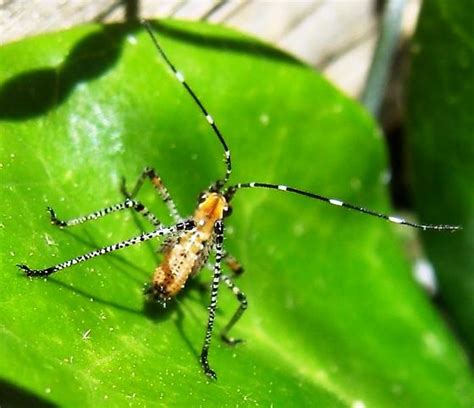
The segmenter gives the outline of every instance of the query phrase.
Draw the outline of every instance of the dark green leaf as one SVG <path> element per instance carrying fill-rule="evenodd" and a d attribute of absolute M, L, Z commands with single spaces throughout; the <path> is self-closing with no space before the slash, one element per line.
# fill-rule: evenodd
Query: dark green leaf
<path fill-rule="evenodd" d="M 415 52 L 410 84 L 409 110 L 409 126 L 412 155 L 415 196 L 419 213 L 423 220 L 446 221 L 462 225 L 464 230 L 454 236 L 431 234 L 422 235 L 428 254 L 434 263 L 439 279 L 440 293 L 443 304 L 451 316 L 453 324 L 464 340 L 472 355 L 474 348 L 474 169 L 474 117 L 471 110 L 474 100 L 474 27 L 471 10 L 472 2 L 463 0 L 454 2 L 436 1 L 425 2 L 414 47 Z"/>

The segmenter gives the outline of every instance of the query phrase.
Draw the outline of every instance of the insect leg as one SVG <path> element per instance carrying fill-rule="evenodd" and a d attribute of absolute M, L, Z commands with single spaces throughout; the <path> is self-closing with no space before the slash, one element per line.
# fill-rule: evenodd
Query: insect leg
<path fill-rule="evenodd" d="M 244 269 L 237 259 L 232 255 L 225 251 L 223 251 L 223 260 L 232 272 L 232 277 L 237 277 L 241 275 L 244 271 Z"/>
<path fill-rule="evenodd" d="M 233 326 L 235 325 L 242 315 L 245 310 L 247 309 L 248 305 L 247 299 L 244 293 L 234 284 L 229 276 L 225 275 L 221 275 L 221 279 L 228 287 L 236 295 L 237 299 L 240 303 L 239 307 L 221 333 L 221 337 L 223 341 L 230 345 L 234 345 L 243 341 L 240 339 L 236 339 L 232 337 L 228 337 L 228 333 Z"/>
<path fill-rule="evenodd" d="M 80 224 L 91 220 L 95 220 L 109 214 L 129 208 L 132 208 L 146 218 L 150 223 L 156 227 L 161 224 L 157 217 L 150 212 L 145 206 L 136 200 L 127 198 L 124 202 L 110 206 L 92 213 L 65 221 L 58 219 L 55 212 L 51 207 L 47 207 L 48 212 L 49 212 L 52 224 L 62 227 L 66 227 Z"/>
<path fill-rule="evenodd" d="M 214 230 L 216 234 L 215 245 L 216 255 L 212 282 L 211 285 L 211 297 L 210 304 L 208 308 L 209 312 L 207 326 L 204 343 L 202 349 L 200 359 L 201 366 L 207 376 L 214 379 L 217 379 L 216 373 L 210 368 L 208 360 L 208 355 L 213 329 L 218 297 L 218 289 L 221 277 L 221 266 L 224 228 L 222 220 L 219 220 L 215 223 Z"/>
<path fill-rule="evenodd" d="M 152 168 L 146 167 L 142 172 L 137 181 L 131 193 L 127 192 L 125 178 L 122 178 L 121 191 L 124 196 L 130 199 L 132 199 L 136 197 L 144 182 L 148 178 L 158 192 L 160 196 L 163 201 L 167 206 L 169 211 L 175 222 L 179 222 L 182 219 L 178 213 L 177 208 L 168 191 L 157 172 Z"/>
<path fill-rule="evenodd" d="M 173 226 L 167 227 L 162 227 L 151 232 L 141 234 L 127 240 L 98 249 L 53 266 L 43 269 L 35 270 L 30 268 L 26 265 L 20 264 L 16 265 L 28 276 L 46 276 L 84 261 L 86 261 L 95 257 L 143 242 L 156 237 L 172 234 L 184 230 L 192 230 L 195 226 L 195 222 L 191 220 L 187 220 Z"/>

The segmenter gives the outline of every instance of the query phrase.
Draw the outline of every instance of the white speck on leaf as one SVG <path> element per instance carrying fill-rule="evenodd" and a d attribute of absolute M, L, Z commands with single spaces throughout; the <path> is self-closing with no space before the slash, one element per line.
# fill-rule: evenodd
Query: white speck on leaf
<path fill-rule="evenodd" d="M 270 121 L 268 114 L 264 113 L 262 113 L 259 118 L 260 122 L 263 126 L 267 126 L 269 123 L 269 119 Z"/>
<path fill-rule="evenodd" d="M 435 271 L 431 263 L 425 259 L 419 259 L 415 262 L 414 269 L 414 276 L 417 282 L 432 295 L 437 294 L 438 286 Z"/>
<path fill-rule="evenodd" d="M 356 400 L 352 402 L 351 408 L 366 408 L 366 406 L 364 402 L 360 400 Z"/>
<path fill-rule="evenodd" d="M 422 337 L 423 342 L 430 354 L 437 356 L 443 355 L 445 350 L 444 345 L 442 342 L 435 333 L 431 332 L 427 332 L 423 334 L 423 339 Z"/>
<path fill-rule="evenodd" d="M 47 245 L 50 246 L 58 246 L 58 245 L 50 235 L 46 233 L 44 233 L 44 237 Z"/>
<path fill-rule="evenodd" d="M 132 45 L 136 45 L 137 44 L 137 40 L 135 36 L 131 35 L 128 35 L 126 38 L 127 42 Z"/>

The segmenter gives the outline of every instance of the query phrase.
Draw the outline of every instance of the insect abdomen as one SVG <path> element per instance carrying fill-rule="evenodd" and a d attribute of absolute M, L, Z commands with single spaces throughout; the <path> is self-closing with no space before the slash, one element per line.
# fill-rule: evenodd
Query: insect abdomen
<path fill-rule="evenodd" d="M 161 264 L 156 268 L 153 280 L 153 285 L 155 292 L 161 296 L 164 300 L 168 300 L 176 295 L 184 286 L 189 277 L 201 268 L 204 261 L 203 256 L 205 244 L 203 246 L 202 232 L 195 231 L 182 236 L 175 245 L 166 249 L 165 253 L 165 257 Z"/>

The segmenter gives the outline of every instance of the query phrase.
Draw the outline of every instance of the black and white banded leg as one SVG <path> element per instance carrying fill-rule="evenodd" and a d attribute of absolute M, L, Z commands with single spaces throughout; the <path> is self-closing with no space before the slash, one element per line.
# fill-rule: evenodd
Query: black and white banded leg
<path fill-rule="evenodd" d="M 211 295 L 210 304 L 208 308 L 209 314 L 204 343 L 202 349 L 200 358 L 201 366 L 207 376 L 216 380 L 217 378 L 215 371 L 210 368 L 208 360 L 208 353 L 211 342 L 217 304 L 218 298 L 218 290 L 221 277 L 221 264 L 223 253 L 223 240 L 224 228 L 222 220 L 218 220 L 215 224 L 214 229 L 216 235 L 215 242 L 215 249 L 216 253 L 213 277 L 211 284 Z"/>
<path fill-rule="evenodd" d="M 244 311 L 247 309 L 248 305 L 247 299 L 244 293 L 235 285 L 230 277 L 226 275 L 222 274 L 221 279 L 234 294 L 240 303 L 239 307 L 234 314 L 228 323 L 224 328 L 221 333 L 221 337 L 223 341 L 230 345 L 234 345 L 242 342 L 242 340 L 233 338 L 228 336 L 228 333 L 241 317 Z"/>
<path fill-rule="evenodd" d="M 177 233 L 184 230 L 191 230 L 195 228 L 195 222 L 192 220 L 187 220 L 172 226 L 159 228 L 151 232 L 141 234 L 127 240 L 98 249 L 53 266 L 43 269 L 32 269 L 23 264 L 16 265 L 28 276 L 47 276 L 61 270 L 96 257 L 146 241 L 156 237 Z"/>
<path fill-rule="evenodd" d="M 133 199 L 127 199 L 124 202 L 113 205 L 86 215 L 71 219 L 66 221 L 58 219 L 55 212 L 51 207 L 47 207 L 51 219 L 51 223 L 60 227 L 67 227 L 77 225 L 91 220 L 95 220 L 118 211 L 121 211 L 130 208 L 132 208 L 147 219 L 154 227 L 158 227 L 161 223 L 156 216 L 149 211 L 143 204 Z"/>
<path fill-rule="evenodd" d="M 149 179 L 157 191 L 161 198 L 168 208 L 169 212 L 173 218 L 176 223 L 182 220 L 182 219 L 178 212 L 177 208 L 162 180 L 154 168 L 146 167 L 142 172 L 137 181 L 131 193 L 127 192 L 125 178 L 122 178 L 121 193 L 126 197 L 130 199 L 134 199 L 137 195 L 146 179 Z"/>

